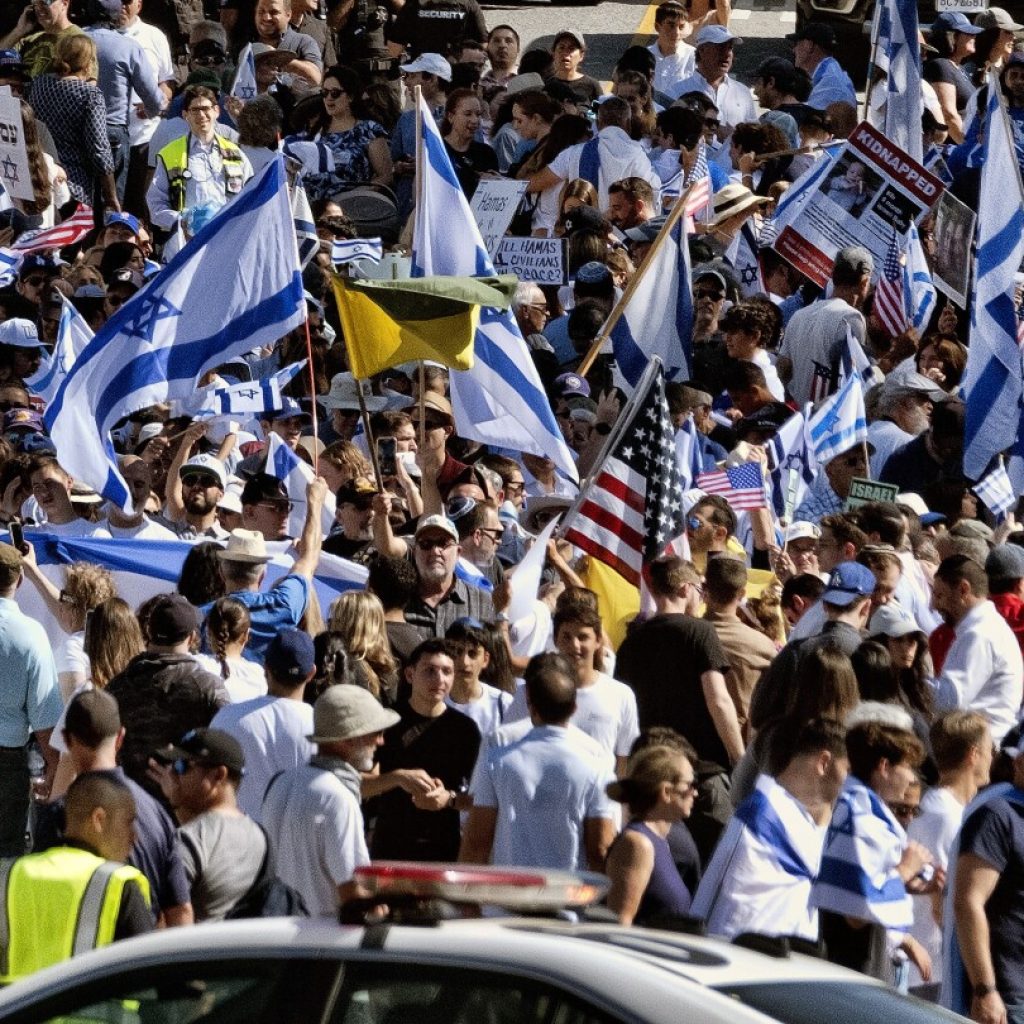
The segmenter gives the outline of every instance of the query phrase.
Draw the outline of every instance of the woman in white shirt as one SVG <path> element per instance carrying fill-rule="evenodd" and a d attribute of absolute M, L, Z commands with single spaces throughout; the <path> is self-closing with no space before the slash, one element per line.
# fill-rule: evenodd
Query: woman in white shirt
<path fill-rule="evenodd" d="M 247 607 L 236 598 L 223 597 L 215 601 L 208 614 L 204 625 L 206 636 L 212 655 L 199 654 L 194 656 L 204 669 L 222 678 L 232 703 L 237 703 L 267 694 L 267 683 L 261 664 L 245 659 L 243 653 L 250 637 L 250 616 Z"/>

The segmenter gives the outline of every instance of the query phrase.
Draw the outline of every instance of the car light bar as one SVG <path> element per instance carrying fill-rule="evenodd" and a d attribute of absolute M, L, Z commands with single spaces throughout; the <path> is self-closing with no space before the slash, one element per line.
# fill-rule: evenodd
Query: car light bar
<path fill-rule="evenodd" d="M 603 875 L 595 874 L 471 865 L 462 866 L 441 863 L 378 861 L 355 870 L 354 879 L 368 889 L 373 897 L 401 896 L 428 899 L 440 899 L 455 903 L 485 904 L 512 910 L 551 910 L 589 906 L 602 898 L 610 884 Z"/>

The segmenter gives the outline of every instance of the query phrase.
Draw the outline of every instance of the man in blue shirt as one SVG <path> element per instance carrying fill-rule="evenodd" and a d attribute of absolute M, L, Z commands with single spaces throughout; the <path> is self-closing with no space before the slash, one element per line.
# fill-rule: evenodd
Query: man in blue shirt
<path fill-rule="evenodd" d="M 836 46 L 835 32 L 829 24 L 818 22 L 810 22 L 797 32 L 786 36 L 787 40 L 794 45 L 794 63 L 811 76 L 812 91 L 805 103 L 816 109 L 825 110 L 831 103 L 842 102 L 857 108 L 856 93 L 851 79 L 833 56 Z"/>
<path fill-rule="evenodd" d="M 4 681 L 0 691 L 0 857 L 17 857 L 25 853 L 25 834 L 28 816 L 30 783 L 27 750 L 30 735 L 35 737 L 47 763 L 46 789 L 52 780 L 57 764 L 57 754 L 48 744 L 51 733 L 61 715 L 62 703 L 51 645 L 41 625 L 23 614 L 15 601 L 15 594 L 23 579 L 21 554 L 11 545 L 0 543 L 0 677 Z"/>

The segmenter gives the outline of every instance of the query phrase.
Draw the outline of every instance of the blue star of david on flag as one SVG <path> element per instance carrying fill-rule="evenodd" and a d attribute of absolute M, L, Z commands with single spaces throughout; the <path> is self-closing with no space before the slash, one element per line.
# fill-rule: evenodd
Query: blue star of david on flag
<path fill-rule="evenodd" d="M 125 325 L 125 333 L 129 336 L 138 338 L 148 343 L 152 342 L 157 324 L 162 320 L 175 318 L 181 315 L 182 311 L 173 305 L 163 294 L 153 296 L 147 296 L 141 297 L 140 307 L 133 318 Z"/>

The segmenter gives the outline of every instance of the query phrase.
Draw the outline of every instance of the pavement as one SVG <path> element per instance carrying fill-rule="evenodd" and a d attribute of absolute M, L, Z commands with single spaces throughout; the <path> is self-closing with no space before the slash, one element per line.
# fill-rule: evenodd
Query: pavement
<path fill-rule="evenodd" d="M 524 51 L 532 47 L 549 48 L 556 32 L 570 27 L 583 33 L 587 44 L 587 55 L 582 70 L 602 81 L 609 82 L 614 64 L 626 47 L 635 43 L 648 44 L 654 41 L 654 3 L 607 1 L 594 4 L 523 3 L 519 4 L 482 4 L 489 28 L 502 23 L 511 24 L 520 34 Z M 754 70 L 765 57 L 776 55 L 789 56 L 789 48 L 782 37 L 795 30 L 796 15 L 793 0 L 738 0 L 734 5 L 730 29 L 744 39 L 744 44 L 737 47 L 734 75 L 751 85 Z"/>

